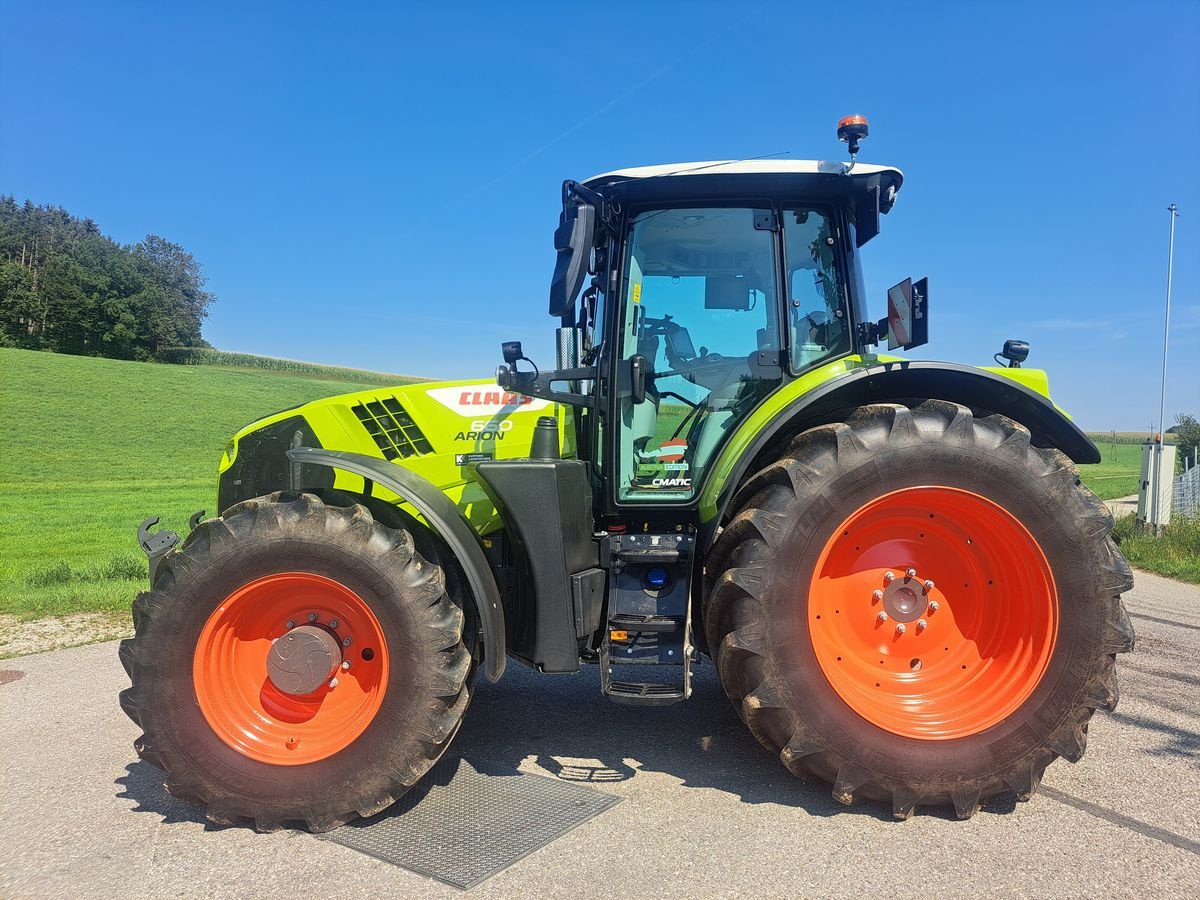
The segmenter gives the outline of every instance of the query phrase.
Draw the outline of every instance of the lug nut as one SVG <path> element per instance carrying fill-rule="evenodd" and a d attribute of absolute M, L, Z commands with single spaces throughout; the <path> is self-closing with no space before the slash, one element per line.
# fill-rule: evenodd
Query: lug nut
<path fill-rule="evenodd" d="M 289 619 L 286 624 L 286 626 L 289 630 L 296 627 L 296 623 L 294 619 Z"/>
<path fill-rule="evenodd" d="M 906 631 L 906 625 L 903 623 L 899 623 L 896 627 L 896 634 L 904 634 Z"/>
<path fill-rule="evenodd" d="M 917 627 L 918 631 L 922 631 L 926 628 L 928 624 L 926 620 L 922 618 L 917 621 Z"/>
<path fill-rule="evenodd" d="M 894 572 L 887 571 L 884 576 L 884 580 L 885 584 L 890 584 L 895 578 Z"/>
<path fill-rule="evenodd" d="M 875 590 L 872 596 L 873 602 L 877 602 L 883 599 L 883 590 Z"/>
<path fill-rule="evenodd" d="M 914 578 L 917 573 L 915 568 L 908 568 L 906 571 L 906 578 Z"/>
<path fill-rule="evenodd" d="M 335 619 L 330 619 L 329 626 L 335 630 L 339 624 L 339 620 Z"/>
<path fill-rule="evenodd" d="M 338 679 L 334 676 L 330 681 L 328 685 L 330 689 L 336 688 L 338 684 Z"/>
<path fill-rule="evenodd" d="M 877 617 L 877 621 L 881 623 L 887 621 L 889 615 L 884 611 L 880 611 Z"/>
<path fill-rule="evenodd" d="M 314 622 L 317 620 L 318 616 L 316 613 L 310 613 L 307 618 L 309 622 Z"/>
<path fill-rule="evenodd" d="M 930 613 L 936 612 L 940 608 L 940 604 L 936 601 L 932 601 L 929 606 Z"/>
<path fill-rule="evenodd" d="M 926 592 L 932 591 L 935 586 L 934 580 L 926 580 L 924 583 L 924 587 Z"/>
<path fill-rule="evenodd" d="M 352 644 L 352 640 L 349 636 L 343 637 L 342 644 L 344 647 L 348 647 Z"/>
<path fill-rule="evenodd" d="M 344 670 L 349 670 L 351 666 L 350 662 L 348 660 L 342 662 L 341 667 Z"/>

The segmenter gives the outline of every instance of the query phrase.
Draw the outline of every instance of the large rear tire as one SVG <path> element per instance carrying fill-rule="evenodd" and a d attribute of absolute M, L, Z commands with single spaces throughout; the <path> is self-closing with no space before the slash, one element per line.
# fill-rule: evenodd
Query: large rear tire
<path fill-rule="evenodd" d="M 362 504 L 330 505 L 311 494 L 281 493 L 240 503 L 192 532 L 180 550 L 165 557 L 153 588 L 134 602 L 135 637 L 121 643 L 120 656 L 133 684 L 121 693 L 121 707 L 145 733 L 134 742 L 139 757 L 166 771 L 165 787 L 174 796 L 205 805 L 208 819 L 222 824 L 250 818 L 261 831 L 299 824 L 320 832 L 384 809 L 416 783 L 446 750 L 468 707 L 474 634 L 464 635 L 463 598 L 447 588 L 447 573 L 421 553 L 409 530 L 381 525 Z"/>
<path fill-rule="evenodd" d="M 1132 586 L 1131 570 L 1109 537 L 1113 519 L 1104 505 L 1080 483 L 1074 465 L 1056 450 L 1034 446 L 1026 428 L 1007 418 L 940 401 L 864 406 L 839 423 L 816 427 L 796 437 L 776 461 L 749 479 L 733 499 L 734 513 L 706 561 L 706 629 L 723 685 L 753 734 L 793 772 L 832 781 L 834 798 L 848 804 L 862 797 L 890 802 L 895 817 L 908 818 L 919 805 L 953 805 L 959 818 L 971 817 L 985 798 L 1011 789 L 1023 801 L 1036 792 L 1045 767 L 1058 755 L 1076 762 L 1084 753 L 1088 722 L 1096 708 L 1112 709 L 1118 701 L 1114 654 L 1132 649 L 1134 635 L 1119 595 Z"/>

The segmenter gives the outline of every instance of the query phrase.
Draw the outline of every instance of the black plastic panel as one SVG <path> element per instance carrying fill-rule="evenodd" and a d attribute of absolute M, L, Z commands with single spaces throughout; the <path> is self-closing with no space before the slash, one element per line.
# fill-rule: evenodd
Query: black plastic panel
<path fill-rule="evenodd" d="M 585 463 L 574 460 L 517 459 L 482 462 L 475 468 L 481 485 L 499 510 L 515 549 L 528 565 L 517 569 L 532 583 L 535 621 L 532 646 L 514 645 L 508 649 L 546 672 L 575 672 L 579 666 L 579 652 L 570 576 L 597 566 L 597 551 L 592 536 L 592 495 Z"/>
<path fill-rule="evenodd" d="M 318 489 L 332 487 L 335 475 L 330 469 L 292 461 L 287 458 L 287 451 L 298 447 L 322 448 L 321 444 L 304 417 L 298 415 L 266 426 L 243 437 L 238 443 L 237 455 L 232 466 L 220 476 L 218 484 L 218 509 L 221 513 L 237 502 L 278 491 L 295 488 Z"/>

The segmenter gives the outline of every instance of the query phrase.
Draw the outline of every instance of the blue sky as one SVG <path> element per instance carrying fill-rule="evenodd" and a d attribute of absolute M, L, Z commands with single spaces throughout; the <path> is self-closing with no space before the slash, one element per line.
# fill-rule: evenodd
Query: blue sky
<path fill-rule="evenodd" d="M 899 166 L 907 176 L 898 204 L 864 257 L 868 286 L 880 316 L 887 286 L 909 274 L 931 279 L 931 345 L 914 355 L 985 364 L 1007 336 L 1031 341 L 1030 364 L 1047 367 L 1056 399 L 1088 429 L 1146 429 L 1158 413 L 1169 203 L 1179 204 L 1167 417 L 1200 407 L 1200 2 L 1155 3 L 651 3 L 640 3 L 378 4 L 0 4 L 0 192 L 66 207 L 126 243 L 155 232 L 184 245 L 202 262 L 218 300 L 204 332 L 220 348 L 439 377 L 487 376 L 499 359 L 498 341 L 513 337 L 549 360 L 553 322 L 545 313 L 561 181 L 628 165 L 755 156 L 782 151 L 801 159 L 839 157 L 835 121 L 851 111 L 869 115 L 872 131 L 860 159 Z"/>

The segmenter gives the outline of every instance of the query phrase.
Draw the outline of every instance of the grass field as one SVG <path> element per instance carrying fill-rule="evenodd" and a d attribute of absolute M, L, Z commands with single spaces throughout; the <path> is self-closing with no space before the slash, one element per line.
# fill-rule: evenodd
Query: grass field
<path fill-rule="evenodd" d="M 1103 499 L 1112 499 L 1137 494 L 1142 450 L 1140 443 L 1101 443 L 1101 438 L 1109 435 L 1091 435 L 1099 448 L 1103 458 L 1100 464 L 1079 466 L 1083 481 Z"/>
<path fill-rule="evenodd" d="M 188 515 L 203 507 L 214 513 L 216 463 L 232 432 L 255 418 L 296 404 L 370 386 L 365 383 L 263 370 L 125 362 L 0 348 L 0 517 L 0 612 L 31 617 L 97 610 L 127 610 L 134 593 L 145 585 L 146 560 L 136 545 L 136 527 L 143 518 L 157 513 L 172 530 L 185 531 Z"/>
<path fill-rule="evenodd" d="M 235 366 L 137 363 L 0 349 L 0 526 L 0 613 L 30 618 L 96 611 L 128 611 L 130 600 L 146 584 L 146 560 L 136 546 L 136 525 L 148 515 L 161 515 L 165 526 L 181 532 L 191 513 L 203 507 L 214 514 L 216 462 L 230 435 L 245 423 L 273 411 L 314 399 L 380 384 L 378 374 L 307 365 L 296 373 L 234 361 Z M 1104 463 L 1083 468 L 1084 481 L 1105 498 L 1135 493 L 1140 449 L 1136 444 L 1103 445 Z M 1128 547 L 1134 563 L 1186 578 L 1197 565 L 1195 544 L 1181 538 L 1179 552 L 1143 544 L 1132 536 Z M 663 414 L 659 439 L 668 438 L 687 411 L 680 407 Z"/>

